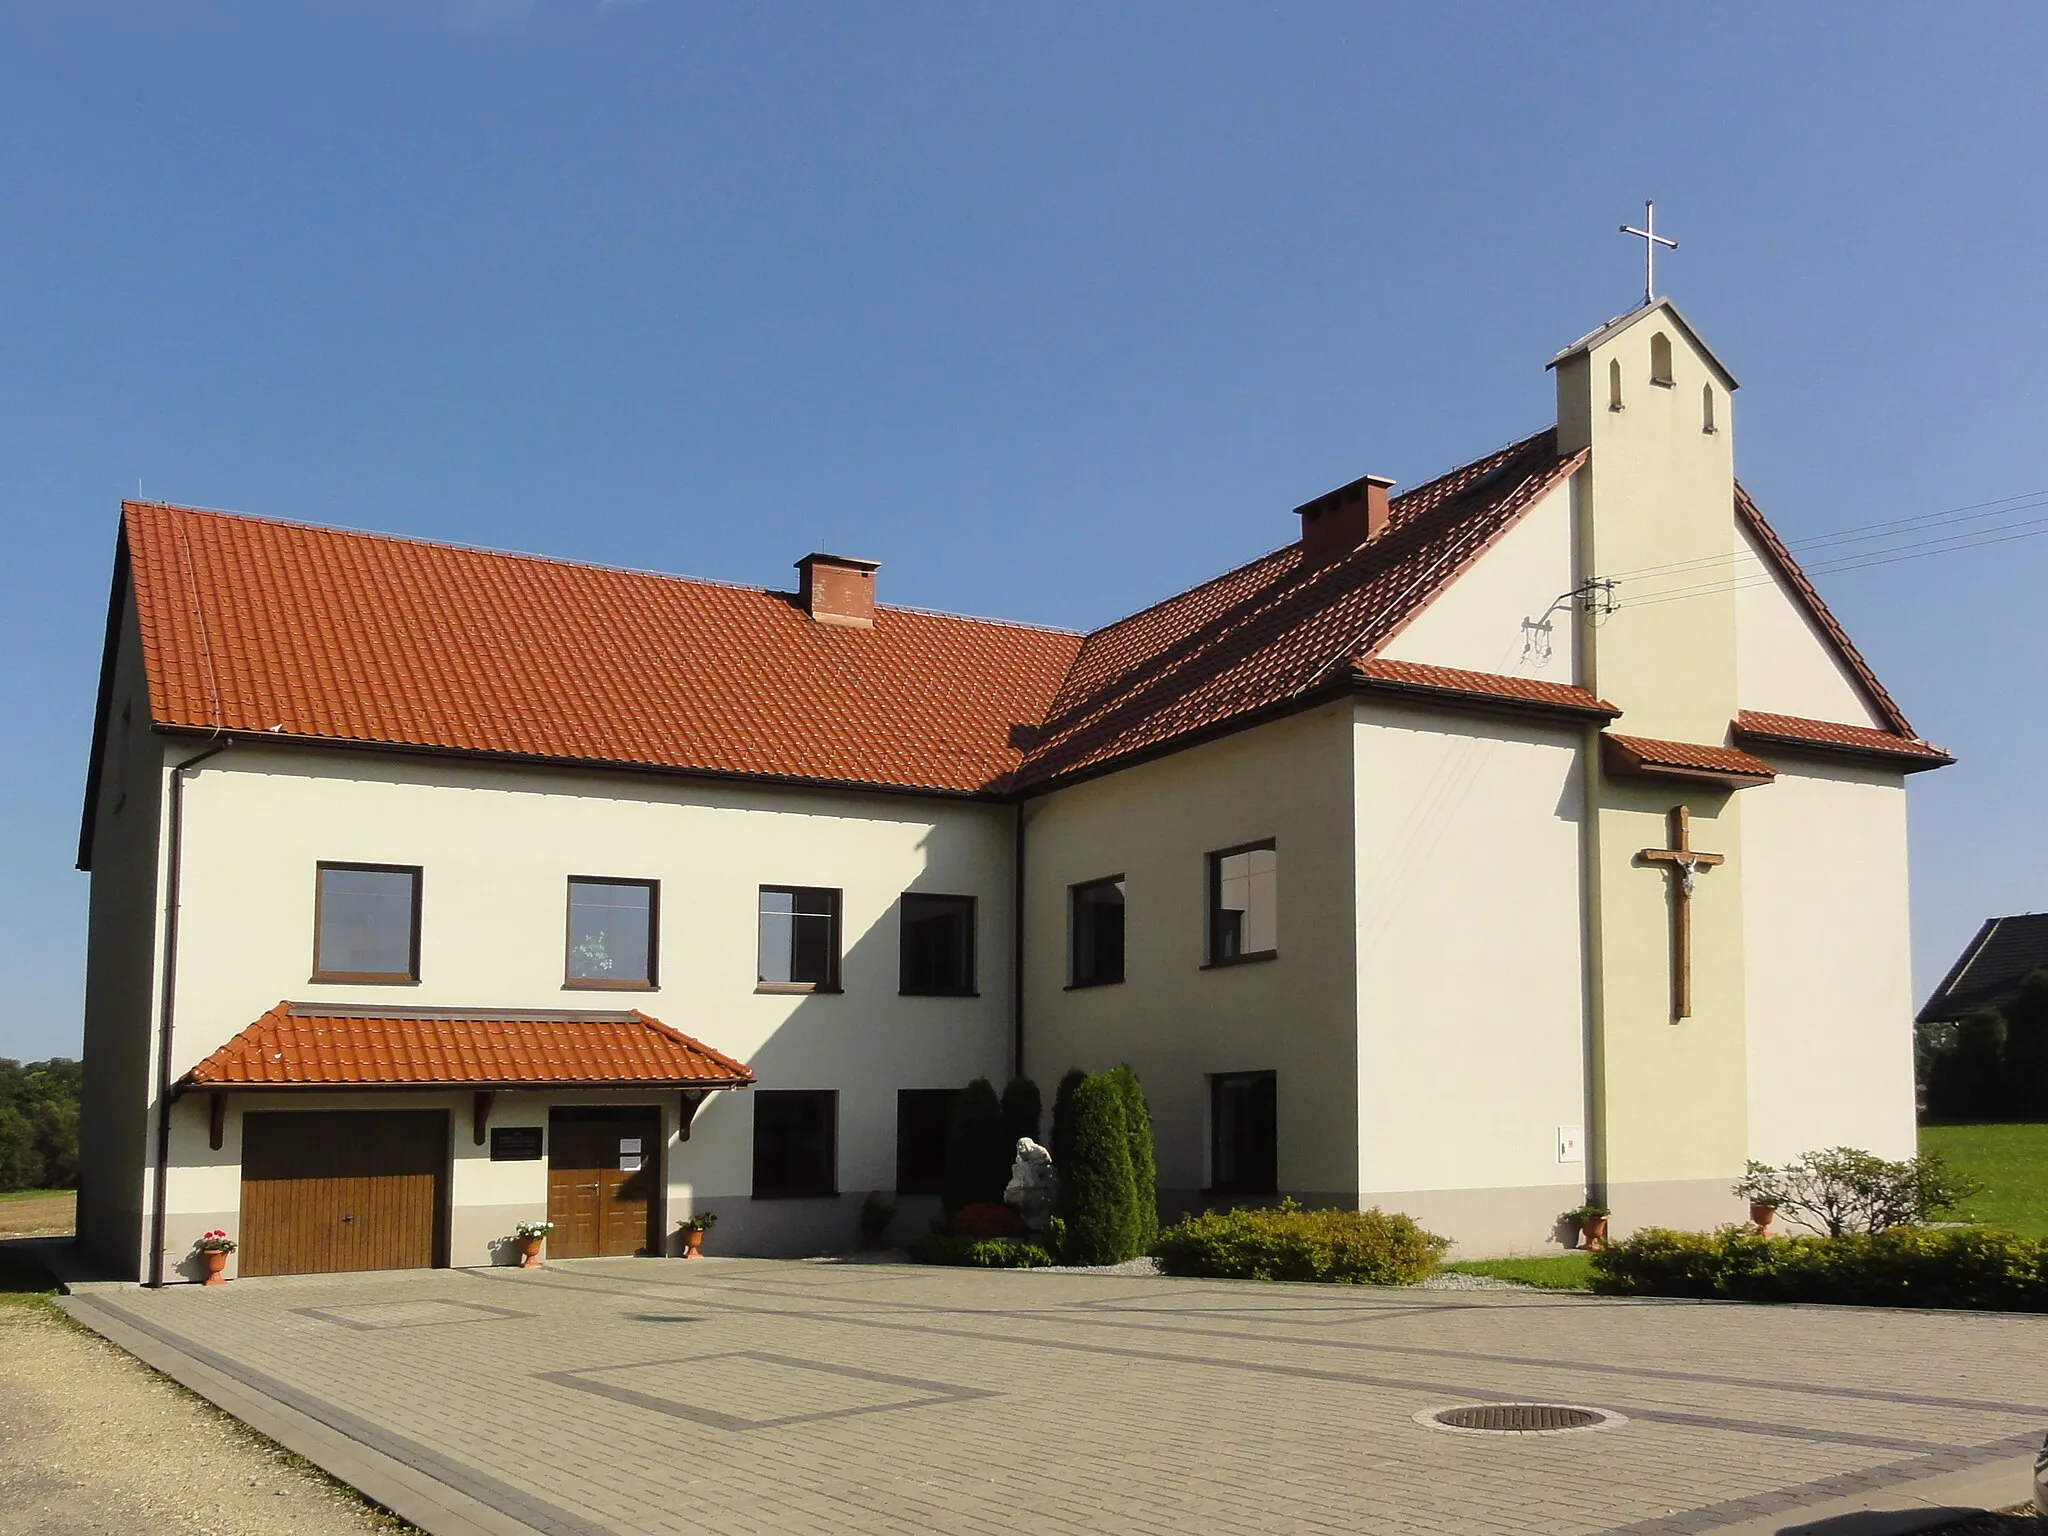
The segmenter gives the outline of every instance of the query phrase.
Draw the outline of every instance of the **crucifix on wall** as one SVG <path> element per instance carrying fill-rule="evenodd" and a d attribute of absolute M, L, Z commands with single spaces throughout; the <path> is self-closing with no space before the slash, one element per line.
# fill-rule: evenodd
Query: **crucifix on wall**
<path fill-rule="evenodd" d="M 1692 1011 L 1691 974 L 1691 926 L 1690 905 L 1698 870 L 1723 864 L 1723 855 L 1696 851 L 1690 847 L 1689 809 L 1682 804 L 1669 810 L 1669 847 L 1641 849 L 1637 858 L 1645 863 L 1666 865 L 1674 878 L 1672 895 L 1673 1019 L 1690 1018 Z"/>

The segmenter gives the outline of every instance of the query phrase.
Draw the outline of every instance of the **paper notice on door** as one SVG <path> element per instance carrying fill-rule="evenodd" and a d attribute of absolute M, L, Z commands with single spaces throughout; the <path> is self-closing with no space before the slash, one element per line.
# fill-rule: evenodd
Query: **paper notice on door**
<path fill-rule="evenodd" d="M 619 1160 L 619 1171 L 631 1173 L 641 1171 L 643 1159 L 639 1154 L 621 1153 Z"/>
<path fill-rule="evenodd" d="M 641 1138 L 620 1138 L 619 1151 L 622 1156 L 641 1154 L 643 1150 Z"/>

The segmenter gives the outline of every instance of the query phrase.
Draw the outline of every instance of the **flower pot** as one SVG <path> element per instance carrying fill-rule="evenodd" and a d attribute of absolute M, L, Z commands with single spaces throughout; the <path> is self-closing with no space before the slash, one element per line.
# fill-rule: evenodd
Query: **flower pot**
<path fill-rule="evenodd" d="M 684 1246 L 683 1258 L 688 1259 L 700 1258 L 704 1233 L 702 1229 L 683 1229 L 682 1234 Z"/>
<path fill-rule="evenodd" d="M 1581 1220 L 1580 1227 L 1583 1248 L 1589 1251 L 1605 1250 L 1607 1243 L 1607 1234 L 1609 1218 L 1605 1215 Z"/>
<path fill-rule="evenodd" d="M 520 1239 L 519 1244 L 520 1258 L 518 1268 L 531 1269 L 542 1267 L 540 1255 L 544 1239 L 536 1237 Z"/>
<path fill-rule="evenodd" d="M 208 1250 L 199 1254 L 205 1269 L 203 1285 L 214 1286 L 226 1283 L 223 1272 L 229 1255 L 226 1251 Z"/>
<path fill-rule="evenodd" d="M 1749 1205 L 1749 1219 L 1761 1234 L 1767 1235 L 1776 1213 L 1776 1206 L 1752 1201 Z"/>

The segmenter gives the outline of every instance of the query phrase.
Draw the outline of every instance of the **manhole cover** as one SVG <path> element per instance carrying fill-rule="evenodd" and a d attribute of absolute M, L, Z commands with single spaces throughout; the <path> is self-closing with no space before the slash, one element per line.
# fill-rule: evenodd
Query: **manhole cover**
<path fill-rule="evenodd" d="M 1528 1403 L 1489 1403 L 1461 1405 L 1426 1411 L 1415 1416 L 1415 1421 L 1429 1428 L 1476 1434 L 1549 1435 L 1614 1426 L 1627 1422 L 1621 1415 L 1605 1410 L 1575 1405 Z"/>

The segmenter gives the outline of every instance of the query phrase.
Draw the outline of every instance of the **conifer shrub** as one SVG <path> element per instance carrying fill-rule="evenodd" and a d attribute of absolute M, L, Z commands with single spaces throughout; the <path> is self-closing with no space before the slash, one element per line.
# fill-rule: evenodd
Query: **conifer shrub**
<path fill-rule="evenodd" d="M 912 1244 L 909 1251 L 913 1261 L 928 1264 L 1002 1269 L 1050 1267 L 1054 1262 L 1052 1254 L 1039 1244 L 1019 1240 L 927 1234 Z"/>
<path fill-rule="evenodd" d="M 1150 1251 L 1160 1232 L 1152 1122 L 1144 1092 L 1134 1068 L 1123 1064 L 1107 1074 L 1122 1095 L 1133 1184 L 1134 1250 L 1140 1254 Z"/>
<path fill-rule="evenodd" d="M 1012 1164 L 1012 1144 L 1005 1139 L 1000 1103 L 991 1082 L 979 1077 L 954 1096 L 951 1107 L 941 1195 L 942 1208 L 948 1218 L 966 1206 L 979 1203 L 1001 1204 Z"/>
<path fill-rule="evenodd" d="M 1028 1078 L 1014 1078 L 1005 1086 L 1001 1098 L 1001 1116 L 1005 1134 L 1011 1149 L 1013 1161 L 1015 1144 L 1018 1139 L 1027 1137 L 1034 1141 L 1042 1141 L 1041 1134 L 1042 1105 L 1040 1092 L 1036 1084 Z"/>
<path fill-rule="evenodd" d="M 1060 1171 L 1062 1202 L 1066 1206 L 1063 1261 L 1081 1266 L 1119 1264 L 1139 1255 L 1136 1237 L 1139 1227 L 1123 1089 L 1109 1074 L 1087 1076 L 1073 1088 L 1070 1098 L 1071 1148 L 1067 1165 Z"/>
<path fill-rule="evenodd" d="M 1074 1092 L 1088 1075 L 1081 1069 L 1074 1066 L 1068 1070 L 1056 1087 L 1049 1136 L 1046 1144 L 1052 1157 L 1055 1170 L 1063 1178 L 1059 1209 L 1062 1218 L 1069 1213 L 1063 1173 L 1073 1156 L 1073 1114 L 1072 1103 Z"/>
<path fill-rule="evenodd" d="M 1162 1231 L 1153 1249 L 1165 1273 L 1179 1276 L 1388 1285 L 1412 1285 L 1434 1274 L 1451 1241 L 1423 1230 L 1410 1216 L 1378 1210 L 1304 1209 L 1289 1198 L 1276 1207 L 1203 1212 Z"/>
<path fill-rule="evenodd" d="M 1593 1291 L 1611 1295 L 1649 1295 L 1752 1301 L 2048 1312 L 2048 1246 L 1994 1228 L 1894 1228 L 1880 1232 L 1770 1239 L 1747 1227 L 1729 1226 L 1707 1233 L 1648 1228 L 1591 1255 Z"/>

